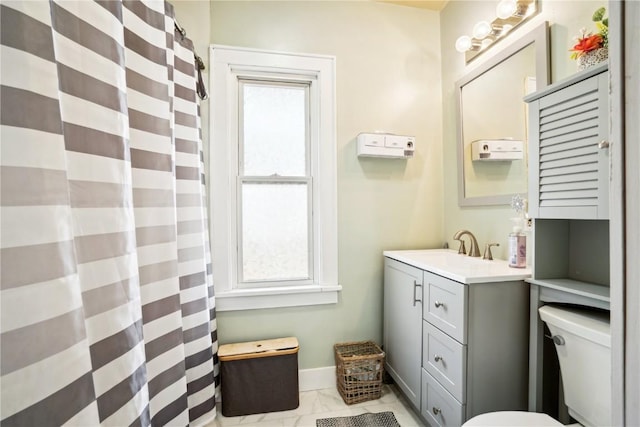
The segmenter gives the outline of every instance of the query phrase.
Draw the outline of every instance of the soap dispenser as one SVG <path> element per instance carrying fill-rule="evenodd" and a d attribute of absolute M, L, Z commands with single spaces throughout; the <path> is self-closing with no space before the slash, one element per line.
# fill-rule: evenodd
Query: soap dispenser
<path fill-rule="evenodd" d="M 509 235 L 509 249 L 508 266 L 515 268 L 526 268 L 526 234 L 522 232 L 522 227 L 517 225 L 513 227 L 512 231 Z"/>
<path fill-rule="evenodd" d="M 508 241 L 509 254 L 508 259 L 508 266 L 515 268 L 526 268 L 527 259 L 526 254 L 526 235 L 523 231 L 523 228 L 526 217 L 527 205 L 527 201 L 519 195 L 512 196 L 511 206 L 519 216 L 512 218 L 513 224 L 512 232 L 509 234 Z"/>

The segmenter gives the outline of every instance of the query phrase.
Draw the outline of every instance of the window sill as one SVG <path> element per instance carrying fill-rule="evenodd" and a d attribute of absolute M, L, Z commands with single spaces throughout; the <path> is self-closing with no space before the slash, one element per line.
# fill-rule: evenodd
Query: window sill
<path fill-rule="evenodd" d="M 335 304 L 338 300 L 338 292 L 342 290 L 341 285 L 326 286 L 308 286 L 265 288 L 245 289 L 216 293 L 216 311 L 229 311 L 287 307 L 329 304 Z"/>

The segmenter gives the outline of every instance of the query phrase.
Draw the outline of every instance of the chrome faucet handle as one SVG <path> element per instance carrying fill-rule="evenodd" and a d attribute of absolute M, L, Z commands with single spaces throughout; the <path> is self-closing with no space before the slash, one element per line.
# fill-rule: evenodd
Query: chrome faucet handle
<path fill-rule="evenodd" d="M 499 246 L 499 243 L 489 243 L 485 245 L 485 249 L 483 257 L 484 260 L 493 260 L 491 249 L 492 246 Z"/>
<path fill-rule="evenodd" d="M 465 243 L 463 239 L 454 239 L 460 242 L 460 245 L 458 250 L 458 254 L 461 254 L 466 255 L 466 250 Z"/>

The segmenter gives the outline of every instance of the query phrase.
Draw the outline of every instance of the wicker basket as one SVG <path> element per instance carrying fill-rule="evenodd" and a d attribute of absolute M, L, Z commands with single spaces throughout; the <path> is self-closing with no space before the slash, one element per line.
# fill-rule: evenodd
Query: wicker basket
<path fill-rule="evenodd" d="M 380 398 L 381 394 L 385 354 L 378 345 L 371 341 L 363 341 L 334 344 L 334 349 L 336 368 L 336 380 L 338 391 L 347 405 Z"/>

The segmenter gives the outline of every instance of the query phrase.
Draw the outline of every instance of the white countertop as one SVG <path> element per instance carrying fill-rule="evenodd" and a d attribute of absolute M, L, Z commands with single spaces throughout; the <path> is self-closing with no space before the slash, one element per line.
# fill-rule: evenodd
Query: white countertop
<path fill-rule="evenodd" d="M 507 260 L 484 260 L 480 257 L 470 257 L 466 255 L 459 255 L 456 250 L 444 249 L 433 249 L 429 250 L 414 250 L 384 251 L 382 255 L 453 280 L 465 284 L 494 282 L 517 281 L 531 277 L 531 268 L 509 268 Z"/>

